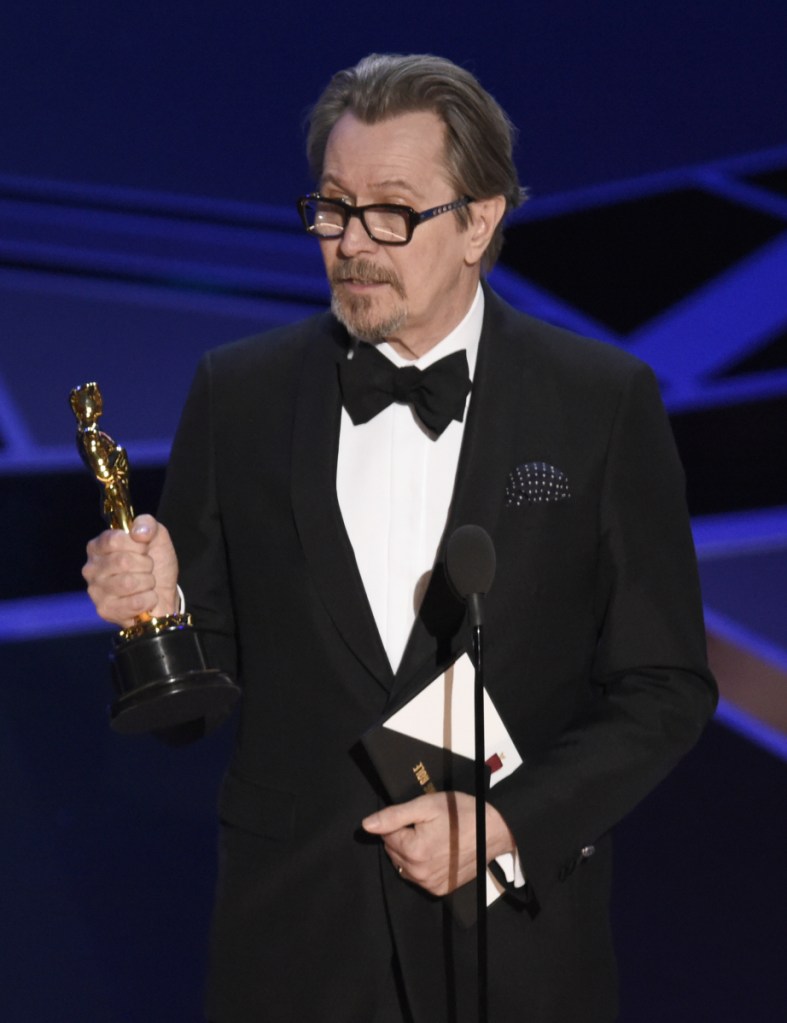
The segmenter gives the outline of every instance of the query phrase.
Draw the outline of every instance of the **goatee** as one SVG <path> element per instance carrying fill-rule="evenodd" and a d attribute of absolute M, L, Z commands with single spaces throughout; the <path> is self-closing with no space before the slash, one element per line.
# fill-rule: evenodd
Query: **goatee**
<path fill-rule="evenodd" d="M 354 337 L 375 343 L 385 340 L 399 331 L 405 324 L 407 317 L 404 289 L 396 275 L 364 259 L 352 259 L 335 267 L 330 279 L 332 291 L 331 310 L 336 317 Z M 375 312 L 375 299 L 371 296 L 342 293 L 341 282 L 351 280 L 361 283 L 379 283 L 389 285 L 398 300 L 384 315 Z"/>

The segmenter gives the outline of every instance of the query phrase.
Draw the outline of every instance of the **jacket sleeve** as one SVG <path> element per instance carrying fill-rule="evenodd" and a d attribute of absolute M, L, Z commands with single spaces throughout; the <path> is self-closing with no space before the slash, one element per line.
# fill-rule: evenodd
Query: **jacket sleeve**
<path fill-rule="evenodd" d="M 582 708 L 556 739 L 527 759 L 521 768 L 489 792 L 489 801 L 499 809 L 514 834 L 528 883 L 527 896 L 543 903 L 552 887 L 564 880 L 593 845 L 658 784 L 697 739 L 716 705 L 716 685 L 706 663 L 704 626 L 695 556 L 685 503 L 683 474 L 653 373 L 640 364 L 628 376 L 610 429 L 600 492 L 596 597 L 597 643 L 588 678 L 579 683 L 592 697 L 578 702 Z"/>
<path fill-rule="evenodd" d="M 201 635 L 209 663 L 236 677 L 238 667 L 235 639 L 235 622 L 219 495 L 217 453 L 215 449 L 215 415 L 211 355 L 207 354 L 201 361 L 184 408 L 174 440 L 158 515 L 170 531 L 179 561 L 179 582 L 185 596 L 187 609 L 192 615 Z"/>

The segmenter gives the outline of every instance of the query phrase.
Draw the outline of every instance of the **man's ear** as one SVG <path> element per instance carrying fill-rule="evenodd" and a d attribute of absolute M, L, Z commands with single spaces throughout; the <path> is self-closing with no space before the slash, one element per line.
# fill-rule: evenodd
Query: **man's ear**
<path fill-rule="evenodd" d="M 495 229 L 503 217 L 506 207 L 505 197 L 501 195 L 486 199 L 474 201 L 467 207 L 470 219 L 467 229 L 466 260 L 468 264 L 473 265 L 479 262 L 492 239 Z"/>

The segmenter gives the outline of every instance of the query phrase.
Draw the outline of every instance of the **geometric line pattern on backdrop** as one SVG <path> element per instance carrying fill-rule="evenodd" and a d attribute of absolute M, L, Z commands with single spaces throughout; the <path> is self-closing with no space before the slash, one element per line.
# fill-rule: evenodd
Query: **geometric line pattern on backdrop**
<path fill-rule="evenodd" d="M 107 428 L 129 448 L 133 468 L 163 466 L 178 408 L 198 355 L 207 347 L 299 318 L 325 306 L 328 295 L 318 247 L 302 232 L 295 209 L 0 176 L 0 483 L 18 504 L 27 485 L 44 474 L 83 473 L 73 445 L 74 424 L 64 404 L 68 389 L 83 379 L 100 378 L 107 403 Z M 787 277 L 787 146 L 765 152 L 530 201 L 512 217 L 509 246 L 490 281 L 510 303 L 536 316 L 629 349 L 654 367 L 671 414 L 787 400 Z M 101 629 L 76 582 L 74 592 L 0 600 L 0 641 Z M 757 633 L 709 608 L 715 652 L 737 667 L 761 657 Z M 630 326 L 606 316 L 620 296 L 618 279 L 609 269 L 641 265 L 643 308 L 638 315 L 636 287 L 627 296 Z M 709 232 L 723 251 L 704 251 L 702 232 L 684 239 L 647 221 L 652 210 L 680 224 L 714 221 Z M 728 532 L 744 544 L 758 532 L 758 512 L 753 509 L 725 519 Z M 752 708 L 738 707 L 732 685 L 723 705 L 723 720 L 745 732 Z M 551 248 L 552 272 L 539 265 L 539 247 L 528 243 L 529 232 Z M 30 515 L 45 529 L 53 510 L 29 501 Z M 634 222 L 653 243 L 649 253 L 625 227 Z M 769 674 L 759 660 L 759 673 L 778 694 L 781 667 Z M 581 272 L 564 273 L 561 252 L 570 252 Z M 712 516 L 697 525 L 701 561 L 702 535 L 712 528 Z M 137 363 L 159 367 L 154 375 L 137 373 Z M 787 510 L 772 507 L 770 515 L 787 522 Z M 39 565 L 20 566 L 34 577 Z"/>

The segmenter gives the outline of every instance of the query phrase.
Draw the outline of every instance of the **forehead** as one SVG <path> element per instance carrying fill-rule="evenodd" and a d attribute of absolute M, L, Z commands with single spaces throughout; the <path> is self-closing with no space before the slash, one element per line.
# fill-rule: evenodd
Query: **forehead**
<path fill-rule="evenodd" d="M 356 192 L 379 189 L 391 184 L 406 184 L 416 194 L 424 194 L 437 182 L 448 180 L 444 151 L 445 127 L 438 115 L 430 110 L 402 114 L 373 124 L 366 124 L 351 113 L 345 113 L 335 124 L 329 136 L 326 148 L 321 182 L 339 185 Z"/>

